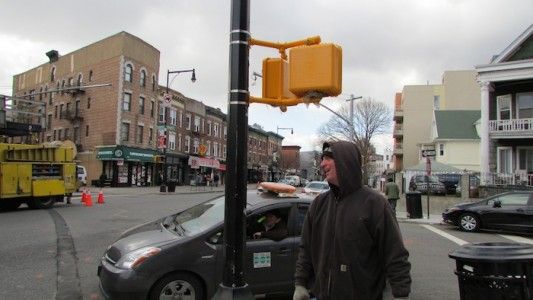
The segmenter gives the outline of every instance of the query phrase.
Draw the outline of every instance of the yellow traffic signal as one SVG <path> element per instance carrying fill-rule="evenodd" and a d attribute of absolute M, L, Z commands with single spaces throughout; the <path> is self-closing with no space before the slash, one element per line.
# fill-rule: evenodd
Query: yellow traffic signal
<path fill-rule="evenodd" d="M 326 96 L 336 96 L 340 94 L 342 90 L 342 51 L 341 47 L 333 44 L 317 44 L 319 45 L 302 46 L 289 49 L 289 91 L 299 97 L 303 97 L 310 92 L 317 92 Z"/>
<path fill-rule="evenodd" d="M 289 70 L 288 63 L 286 60 L 279 58 L 267 58 L 263 60 L 262 75 L 263 73 L 262 84 L 262 97 L 265 98 L 273 99 L 294 98 L 295 96 L 288 89 L 288 80 L 289 76 L 288 72 Z"/>
<path fill-rule="evenodd" d="M 156 155 L 152 157 L 154 158 L 153 159 L 155 163 L 165 163 L 165 156 L 161 155 Z"/>

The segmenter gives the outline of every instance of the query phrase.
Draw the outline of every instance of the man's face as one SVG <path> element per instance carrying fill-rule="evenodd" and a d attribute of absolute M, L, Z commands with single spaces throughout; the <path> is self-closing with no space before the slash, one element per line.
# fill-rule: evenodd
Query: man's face
<path fill-rule="evenodd" d="M 339 186 L 339 184 L 337 176 L 336 168 L 334 159 L 326 155 L 324 155 L 321 162 L 320 166 L 323 171 L 325 175 L 325 180 L 329 183 L 334 185 Z"/>
<path fill-rule="evenodd" d="M 266 217 L 265 223 L 267 226 L 271 226 L 275 225 L 278 221 L 278 219 L 275 215 L 271 214 L 267 214 Z"/>

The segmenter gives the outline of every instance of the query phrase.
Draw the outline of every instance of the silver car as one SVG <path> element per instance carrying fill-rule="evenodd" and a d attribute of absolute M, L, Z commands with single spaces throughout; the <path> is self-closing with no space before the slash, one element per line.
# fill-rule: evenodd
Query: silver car
<path fill-rule="evenodd" d="M 122 234 L 118 240 L 108 247 L 102 258 L 98 271 L 101 291 L 105 298 L 122 299 L 209 299 L 213 296 L 222 280 L 224 261 L 223 229 L 224 209 L 224 197 L 218 197 L 181 212 L 131 229 Z M 286 198 L 279 198 L 276 194 L 265 192 L 249 191 L 247 195 L 246 224 L 246 242 L 244 271 L 246 280 L 254 294 L 291 294 L 293 289 L 293 277 L 300 239 L 301 230 L 306 213 L 311 201 L 294 195 Z M 266 213 L 275 209 L 287 226 L 287 236 L 277 241 L 264 238 L 254 239 L 254 234 L 262 228 L 261 220 L 265 219 Z"/>

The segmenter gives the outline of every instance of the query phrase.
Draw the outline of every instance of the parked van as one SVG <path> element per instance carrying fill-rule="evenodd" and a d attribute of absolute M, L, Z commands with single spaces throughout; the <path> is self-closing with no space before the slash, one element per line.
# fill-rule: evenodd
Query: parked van
<path fill-rule="evenodd" d="M 77 179 L 79 183 L 80 186 L 84 186 L 87 185 L 87 172 L 85 167 L 83 166 L 78 165 L 76 166 L 77 172 Z"/>

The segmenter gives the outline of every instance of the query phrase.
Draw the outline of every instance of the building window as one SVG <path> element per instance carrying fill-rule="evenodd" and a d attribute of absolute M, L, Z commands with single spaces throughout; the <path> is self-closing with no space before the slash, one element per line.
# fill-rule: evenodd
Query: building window
<path fill-rule="evenodd" d="M 55 130 L 53 130 L 53 139 L 55 142 L 57 135 L 57 131 Z"/>
<path fill-rule="evenodd" d="M 219 145 L 218 142 L 214 142 L 213 151 L 213 156 L 218 157 L 219 155 L 219 148 L 218 150 Z"/>
<path fill-rule="evenodd" d="M 170 124 L 176 126 L 177 122 L 176 123 L 177 119 L 176 121 L 177 112 L 176 109 L 171 108 L 170 111 Z"/>
<path fill-rule="evenodd" d="M 179 127 L 182 128 L 183 126 L 183 113 L 180 109 L 179 116 Z"/>
<path fill-rule="evenodd" d="M 195 116 L 194 123 L 194 131 L 196 132 L 200 132 L 200 130 L 201 118 L 199 116 Z M 197 153 L 196 151 L 195 153 Z"/>
<path fill-rule="evenodd" d="M 444 144 L 439 144 L 439 154 L 440 156 L 444 156 Z"/>
<path fill-rule="evenodd" d="M 62 129 L 59 129 L 57 135 L 58 140 L 62 140 Z"/>
<path fill-rule="evenodd" d="M 150 108 L 150 115 L 153 119 L 154 115 L 155 107 L 155 102 L 153 101 L 151 101 Z"/>
<path fill-rule="evenodd" d="M 513 172 L 512 167 L 512 148 L 510 147 L 498 147 L 497 150 L 497 172 L 500 173 L 509 174 Z"/>
<path fill-rule="evenodd" d="M 434 98 L 434 110 L 440 110 L 440 97 L 439 95 L 435 95 Z"/>
<path fill-rule="evenodd" d="M 144 126 L 140 125 L 138 125 L 137 130 L 136 141 L 138 144 L 142 144 L 143 142 L 143 132 Z"/>
<path fill-rule="evenodd" d="M 145 70 L 141 70 L 140 77 L 140 85 L 141 87 L 145 87 L 146 85 L 146 72 Z"/>
<path fill-rule="evenodd" d="M 213 155 L 211 153 L 212 150 L 211 145 L 211 141 L 207 141 L 207 147 L 205 155 L 209 156 Z"/>
<path fill-rule="evenodd" d="M 55 77 L 56 69 L 54 66 L 51 70 L 50 75 L 50 81 L 53 82 L 55 81 Z M 55 141 L 55 138 L 54 139 Z"/>
<path fill-rule="evenodd" d="M 86 137 L 90 136 L 89 135 L 89 125 L 86 125 Z"/>
<path fill-rule="evenodd" d="M 79 127 L 74 127 L 73 135 L 73 139 L 75 144 L 80 144 Z"/>
<path fill-rule="evenodd" d="M 123 98 L 123 103 L 122 107 L 123 111 L 130 111 L 131 109 L 131 94 L 129 93 L 124 93 Z"/>
<path fill-rule="evenodd" d="M 219 137 L 219 124 L 217 123 L 215 123 L 214 126 L 213 134 L 215 137 Z"/>
<path fill-rule="evenodd" d="M 199 148 L 199 142 L 198 138 L 194 138 L 193 145 L 193 152 L 194 154 L 198 154 Z"/>
<path fill-rule="evenodd" d="M 124 71 L 124 80 L 127 82 L 132 82 L 132 77 L 133 69 L 132 65 L 128 63 L 129 64 L 126 64 Z"/>
<path fill-rule="evenodd" d="M 517 117 L 520 119 L 524 119 L 533 118 L 533 93 L 529 92 L 531 93 L 519 93 L 515 96 L 517 96 L 517 108 L 518 112 Z"/>
<path fill-rule="evenodd" d="M 144 115 L 145 107 L 145 99 L 144 97 L 140 97 L 139 100 L 139 113 L 142 115 Z"/>
<path fill-rule="evenodd" d="M 152 75 L 152 91 L 155 91 L 156 89 L 156 79 L 155 75 Z"/>
<path fill-rule="evenodd" d="M 159 123 L 165 123 L 165 106 L 164 108 L 161 104 L 159 107 Z"/>
<path fill-rule="evenodd" d="M 57 118 L 58 116 L 58 108 L 57 104 L 54 108 L 54 118 Z"/>
<path fill-rule="evenodd" d="M 69 128 L 66 128 L 64 131 L 64 139 L 68 140 L 69 138 L 70 140 L 70 132 Z"/>
<path fill-rule="evenodd" d="M 187 130 L 190 130 L 191 128 L 191 114 L 186 114 L 185 122 L 185 126 Z"/>
<path fill-rule="evenodd" d="M 87 100 L 87 109 L 90 109 L 91 105 L 91 100 L 90 96 Z"/>
<path fill-rule="evenodd" d="M 82 74 L 79 74 L 78 77 L 77 82 L 77 86 L 81 86 L 82 84 Z"/>
<path fill-rule="evenodd" d="M 224 140 L 228 139 L 227 138 L 227 128 L 225 125 L 223 128 Z"/>
<path fill-rule="evenodd" d="M 212 126 L 211 121 L 207 121 L 207 135 L 211 135 L 212 130 Z"/>
<path fill-rule="evenodd" d="M 149 128 L 148 140 L 148 144 L 150 145 L 153 144 L 153 128 Z"/>
<path fill-rule="evenodd" d="M 65 104 L 60 104 L 59 111 L 59 119 L 63 119 L 64 115 L 64 109 L 63 111 L 64 105 Z"/>
<path fill-rule="evenodd" d="M 121 128 L 121 135 L 122 141 L 128 141 L 129 139 L 129 132 L 130 124 L 128 123 L 123 122 Z"/>
<path fill-rule="evenodd" d="M 511 108 L 511 95 L 504 95 L 502 96 L 498 96 L 497 99 L 497 112 L 498 110 L 497 116 L 498 120 L 509 120 L 513 118 Z"/>
<path fill-rule="evenodd" d="M 93 79 L 93 72 L 91 69 L 89 72 L 89 81 L 90 83 Z"/>
<path fill-rule="evenodd" d="M 189 153 L 190 151 L 190 138 L 189 136 L 185 136 L 185 140 L 184 149 L 186 153 Z"/>
<path fill-rule="evenodd" d="M 52 127 L 52 114 L 50 114 L 49 113 L 47 123 L 47 127 L 46 127 L 49 131 Z"/>
<path fill-rule="evenodd" d="M 65 80 L 62 80 L 61 83 L 61 89 L 60 94 L 63 95 L 64 93 L 65 84 Z"/>
<path fill-rule="evenodd" d="M 177 147 L 177 148 L 180 152 L 182 149 L 182 134 L 178 134 Z"/>
<path fill-rule="evenodd" d="M 171 133 L 169 133 L 169 146 L 170 150 L 175 150 L 176 148 L 176 138 L 175 134 Z"/>

